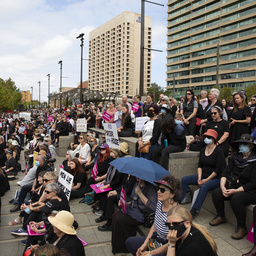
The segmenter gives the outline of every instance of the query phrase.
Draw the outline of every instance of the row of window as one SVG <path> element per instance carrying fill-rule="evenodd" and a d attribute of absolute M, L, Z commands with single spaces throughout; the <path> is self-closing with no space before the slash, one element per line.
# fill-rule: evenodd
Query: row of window
<path fill-rule="evenodd" d="M 245 10 L 238 11 L 240 12 L 233 13 L 224 17 L 222 17 L 222 22 L 228 22 L 232 20 L 237 19 L 237 18 L 245 16 L 256 12 L 256 7 L 252 7 L 254 8 L 250 8 Z"/>
<path fill-rule="evenodd" d="M 256 18 L 252 18 L 248 19 L 232 24 L 225 26 L 222 27 L 222 32 L 224 32 L 232 30 L 245 26 L 255 23 L 256 23 Z"/>
<path fill-rule="evenodd" d="M 190 66 L 190 62 L 183 62 L 185 63 L 176 64 L 178 65 L 169 66 L 168 65 L 167 70 L 173 70 L 182 68 L 189 67 Z"/>
<path fill-rule="evenodd" d="M 220 33 L 220 29 L 218 29 L 220 28 L 209 31 L 193 36 L 192 37 L 192 41 L 200 39 L 209 37 L 213 35 L 219 34 Z"/>
<path fill-rule="evenodd" d="M 179 61 L 183 60 L 188 59 L 190 58 L 190 54 L 184 54 L 184 55 L 171 58 L 168 58 L 167 62 L 170 63 Z"/>
<path fill-rule="evenodd" d="M 256 60 L 250 60 L 248 61 L 238 62 L 234 63 L 221 65 L 221 70 L 230 70 L 242 68 L 246 67 L 255 66 L 256 66 Z"/>
<path fill-rule="evenodd" d="M 231 11 L 235 9 L 237 9 L 241 7 L 250 3 L 254 2 L 256 0 L 246 0 L 242 1 L 240 0 L 240 1 L 234 4 L 228 5 L 227 7 L 223 7 L 222 9 L 222 13 L 225 13 Z"/>
<path fill-rule="evenodd" d="M 221 74 L 221 79 L 237 79 L 241 78 L 252 77 L 256 76 L 256 71 L 247 71 L 243 72 L 233 73 Z"/>
<path fill-rule="evenodd" d="M 252 39 L 251 39 L 244 41 L 239 42 L 225 45 L 221 47 L 222 51 L 225 51 L 237 48 L 246 47 L 251 45 L 256 44 L 256 39 L 254 38 Z"/>
<path fill-rule="evenodd" d="M 250 50 L 239 52 L 234 53 L 230 54 L 223 55 L 221 56 L 221 60 L 229 60 L 239 58 L 255 55 L 256 55 L 256 49 L 251 49 L 253 50 Z"/>
<path fill-rule="evenodd" d="M 170 18 L 174 16 L 183 12 L 191 9 L 191 7 L 192 6 L 188 5 L 184 7 L 183 7 L 168 14 L 168 18 Z"/>
<path fill-rule="evenodd" d="M 248 35 L 255 34 L 256 32 L 256 28 L 252 28 L 247 30 L 246 30 L 231 34 L 224 36 L 222 36 L 222 41 L 232 40 L 233 39 L 240 38 L 246 36 L 250 36 Z"/>
<path fill-rule="evenodd" d="M 190 37 L 188 38 L 183 38 L 185 39 L 175 41 L 171 43 L 168 43 L 168 48 L 180 45 L 187 43 L 191 42 L 190 41 Z"/>
<path fill-rule="evenodd" d="M 211 3 L 199 8 L 198 9 L 193 11 L 193 15 L 196 15 L 205 11 L 209 11 L 208 10 L 220 5 L 220 1 L 216 1 L 212 3 Z"/>

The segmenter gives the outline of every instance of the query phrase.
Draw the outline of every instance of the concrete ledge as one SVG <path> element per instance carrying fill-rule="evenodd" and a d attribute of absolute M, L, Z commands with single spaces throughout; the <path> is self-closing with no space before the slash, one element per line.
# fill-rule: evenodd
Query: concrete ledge
<path fill-rule="evenodd" d="M 74 134 L 70 133 L 69 132 L 69 136 L 60 136 L 59 139 L 59 145 L 56 149 L 56 154 L 60 157 L 64 157 L 67 151 L 69 144 L 69 143 L 74 142 Z"/>

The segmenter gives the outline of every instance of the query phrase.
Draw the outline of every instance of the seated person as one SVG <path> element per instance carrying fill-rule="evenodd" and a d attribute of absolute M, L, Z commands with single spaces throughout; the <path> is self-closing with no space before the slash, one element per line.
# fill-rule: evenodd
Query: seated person
<path fill-rule="evenodd" d="M 88 142 L 91 148 L 90 155 L 88 161 L 84 164 L 83 165 L 84 170 L 87 171 L 88 171 L 93 168 L 94 164 L 94 162 L 95 158 L 98 153 L 99 149 L 97 144 L 97 140 L 96 137 L 92 137 L 94 136 L 90 137 L 89 136 Z"/>
<path fill-rule="evenodd" d="M 119 138 L 120 137 L 131 137 L 133 132 L 132 127 L 133 127 L 131 117 L 129 112 L 129 108 L 127 104 L 122 104 L 122 115 L 121 126 L 117 129 Z"/>
<path fill-rule="evenodd" d="M 8 178 L 12 178 L 16 176 L 18 172 L 17 169 L 17 162 L 15 158 L 13 156 L 13 152 L 10 150 L 8 150 L 6 154 L 7 160 L 5 163 L 5 167 L 4 165 L 2 168 L 5 172 Z"/>
<path fill-rule="evenodd" d="M 79 139 L 80 143 L 76 148 L 74 151 L 74 152 L 79 154 L 78 159 L 81 164 L 83 164 L 87 162 L 89 160 L 90 154 L 91 149 L 88 143 L 87 142 L 87 135 L 86 133 L 82 133 L 79 135 Z"/>

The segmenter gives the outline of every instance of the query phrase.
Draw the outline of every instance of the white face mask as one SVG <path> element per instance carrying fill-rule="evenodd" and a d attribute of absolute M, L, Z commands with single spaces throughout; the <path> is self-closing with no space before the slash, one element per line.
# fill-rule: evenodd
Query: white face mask
<path fill-rule="evenodd" d="M 209 145 L 213 143 L 213 140 L 208 138 L 205 138 L 204 141 L 205 144 Z"/>

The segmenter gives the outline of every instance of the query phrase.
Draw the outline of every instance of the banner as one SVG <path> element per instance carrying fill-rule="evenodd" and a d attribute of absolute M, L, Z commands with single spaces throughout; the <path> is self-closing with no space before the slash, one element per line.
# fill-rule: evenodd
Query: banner
<path fill-rule="evenodd" d="M 60 169 L 58 181 L 58 184 L 65 194 L 68 200 L 70 199 L 70 197 L 72 186 L 74 176 L 71 174 L 67 172 L 63 169 Z"/>
<path fill-rule="evenodd" d="M 79 118 L 81 119 L 77 119 L 76 126 L 76 131 L 79 132 L 87 132 L 87 122 L 85 118 Z"/>
<path fill-rule="evenodd" d="M 136 112 L 138 111 L 140 107 L 138 103 L 136 102 L 134 102 L 132 108 L 133 111 Z"/>
<path fill-rule="evenodd" d="M 116 124 L 114 123 L 104 123 L 103 125 L 105 133 L 106 141 L 110 148 L 115 148 L 120 149 L 119 146 L 119 140 L 117 130 Z"/>
<path fill-rule="evenodd" d="M 98 168 L 96 160 L 92 170 L 92 176 L 95 181 L 96 176 L 97 178 Z"/>
<path fill-rule="evenodd" d="M 142 129 L 146 121 L 147 121 L 151 118 L 147 117 L 136 117 L 135 120 L 135 131 L 142 131 Z"/>
<path fill-rule="evenodd" d="M 103 112 L 102 117 L 102 119 L 108 122 L 114 117 L 106 112 Z"/>
<path fill-rule="evenodd" d="M 120 206 L 122 209 L 124 213 L 128 212 L 126 210 L 127 203 L 126 205 L 126 189 L 125 191 L 122 187 L 120 197 Z"/>

